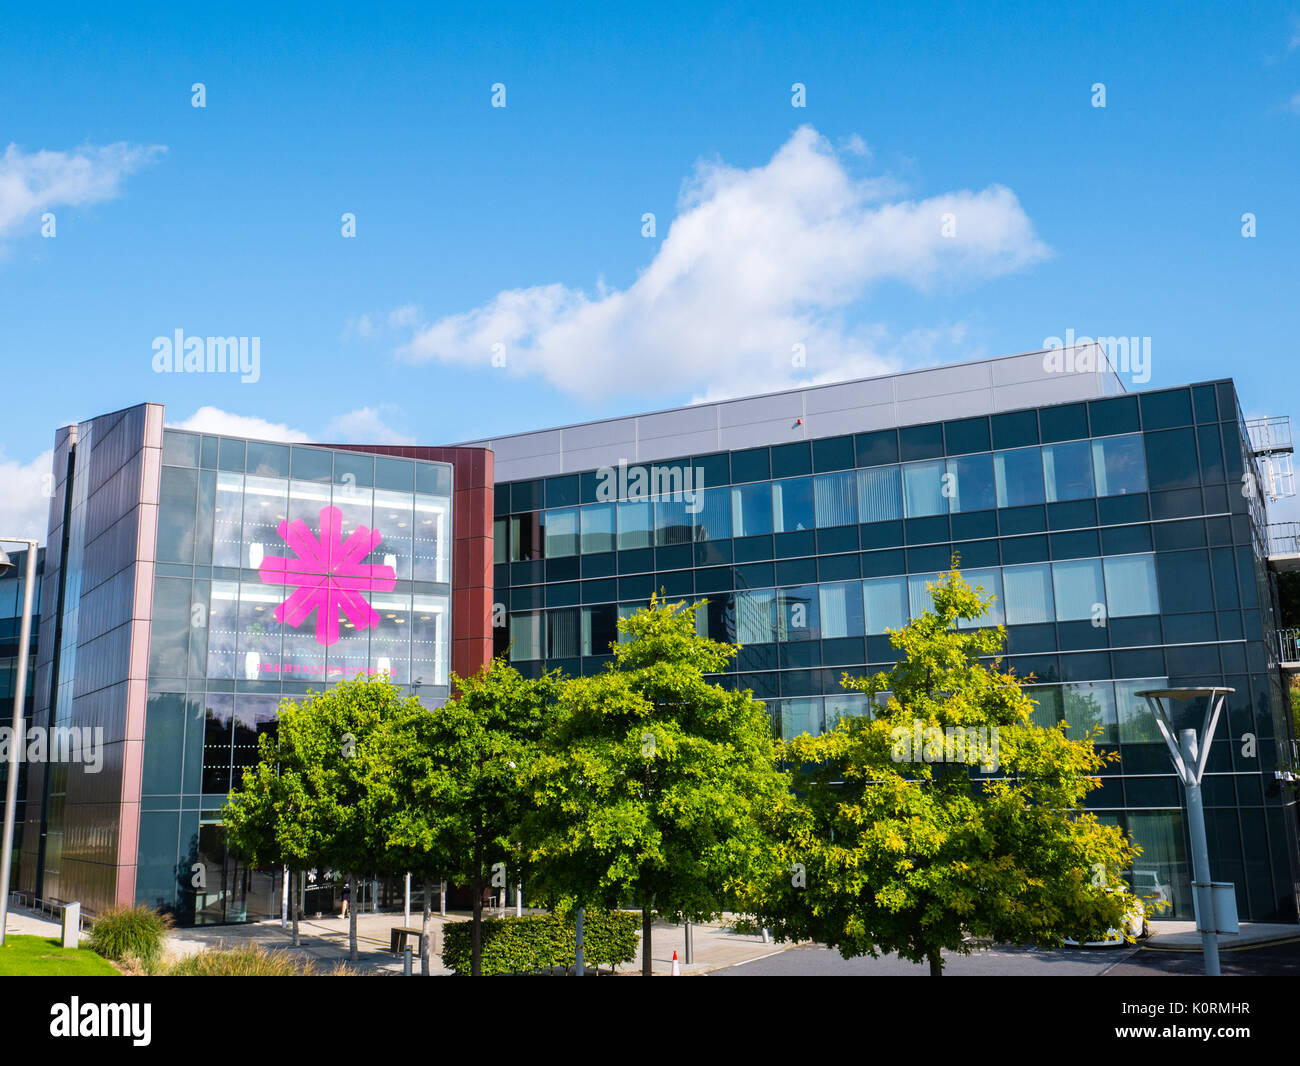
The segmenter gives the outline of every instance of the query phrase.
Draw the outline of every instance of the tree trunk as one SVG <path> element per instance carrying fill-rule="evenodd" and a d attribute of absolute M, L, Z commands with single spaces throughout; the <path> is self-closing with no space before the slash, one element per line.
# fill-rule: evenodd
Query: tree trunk
<path fill-rule="evenodd" d="M 292 945 L 296 947 L 300 946 L 300 938 L 299 923 L 302 906 L 302 894 L 299 873 L 291 873 L 292 879 L 290 887 L 290 905 L 292 913 Z"/>
<path fill-rule="evenodd" d="M 935 949 L 928 954 L 929 976 L 942 976 L 943 968 L 941 953 L 939 949 Z"/>
<path fill-rule="evenodd" d="M 421 947 L 421 975 L 431 975 L 431 946 L 430 937 L 432 924 L 431 919 L 431 899 L 433 884 L 432 879 L 426 876 L 423 880 L 424 892 Z"/>
<path fill-rule="evenodd" d="M 358 875 L 351 875 L 352 893 L 356 898 L 351 898 L 349 902 L 349 961 L 358 961 L 357 914 L 360 894 L 359 890 L 360 886 Z"/>
<path fill-rule="evenodd" d="M 481 976 L 481 948 L 483 903 L 482 898 L 484 887 L 482 876 L 482 856 L 480 844 L 477 839 L 474 846 L 474 858 L 472 890 L 471 975 L 475 977 Z"/>
<path fill-rule="evenodd" d="M 652 976 L 652 909 L 647 905 L 643 905 L 642 910 L 642 976 Z"/>

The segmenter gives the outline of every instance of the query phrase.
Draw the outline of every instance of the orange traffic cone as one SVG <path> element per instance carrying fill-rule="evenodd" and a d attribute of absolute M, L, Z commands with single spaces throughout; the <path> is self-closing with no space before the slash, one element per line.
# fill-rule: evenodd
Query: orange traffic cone
<path fill-rule="evenodd" d="M 680 976 L 680 969 L 677 952 L 675 949 L 673 952 L 671 976 Z"/>

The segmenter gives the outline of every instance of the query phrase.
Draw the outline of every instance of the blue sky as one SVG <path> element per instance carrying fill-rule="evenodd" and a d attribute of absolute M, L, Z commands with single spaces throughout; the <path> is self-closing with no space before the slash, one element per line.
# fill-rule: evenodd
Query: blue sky
<path fill-rule="evenodd" d="M 34 489 L 56 426 L 150 399 L 168 405 L 168 422 L 316 439 L 455 441 L 886 369 L 1030 350 L 1064 333 L 1151 338 L 1150 387 L 1234 375 L 1251 414 L 1300 413 L 1295 397 L 1300 96 L 1300 8 L 1283 5 L 1089 5 L 1070 11 L 1027 5 L 917 5 L 850 10 L 844 5 L 600 5 L 549 9 L 514 4 L 374 12 L 313 5 L 276 12 L 205 5 L 130 11 L 5 5 L 0 49 L 0 348 L 6 356 L 0 420 L 0 523 L 41 522 Z M 260 380 L 153 372 L 153 339 L 175 332 L 260 338 Z M 937 216 L 952 210 L 956 239 L 936 237 Z M 341 236 L 343 212 L 356 214 L 356 238 Z M 806 108 L 791 107 L 793 83 L 806 85 Z M 191 106 L 193 83 L 204 83 L 206 107 Z M 1244 213 L 1256 215 L 1257 236 L 1242 237 Z M 491 107 L 493 84 L 505 85 L 505 108 Z M 656 236 L 642 236 L 644 213 L 656 214 Z M 1105 83 L 1106 107 L 1091 106 L 1096 82 Z M 793 344 L 805 345 L 806 367 L 792 366 Z M 40 235 L 45 212 L 55 215 L 55 236 Z"/>

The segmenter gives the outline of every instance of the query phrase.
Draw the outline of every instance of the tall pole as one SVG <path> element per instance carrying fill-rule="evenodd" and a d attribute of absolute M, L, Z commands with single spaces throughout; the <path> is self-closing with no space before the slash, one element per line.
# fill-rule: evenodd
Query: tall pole
<path fill-rule="evenodd" d="M 1194 893 L 1198 903 L 1206 976 L 1221 976 L 1213 897 L 1203 805 L 1199 778 L 1193 773 L 1184 781 L 1188 814 L 1190 844 L 1192 853 L 1193 872 L 1200 887 L 1194 887 Z M 1181 730 L 1181 746 L 1186 766 L 1193 767 L 1198 765 L 1197 736 L 1195 729 Z"/>
<path fill-rule="evenodd" d="M 28 545 L 14 697 L 12 728 L 7 777 L 2 850 L 0 854 L 0 947 L 4 947 L 7 919 L 15 826 L 20 749 L 23 745 L 24 731 L 24 712 L 35 578 L 38 545 L 36 541 L 18 540 Z"/>
<path fill-rule="evenodd" d="M 576 910 L 575 933 L 575 971 L 577 976 L 585 976 L 585 967 L 584 950 L 585 946 L 584 935 L 584 908 L 579 906 Z"/>

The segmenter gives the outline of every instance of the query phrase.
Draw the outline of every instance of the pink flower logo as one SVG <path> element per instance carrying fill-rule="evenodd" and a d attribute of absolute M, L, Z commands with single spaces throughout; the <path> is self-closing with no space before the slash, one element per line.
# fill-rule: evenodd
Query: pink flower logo
<path fill-rule="evenodd" d="M 326 647 L 339 641 L 339 611 L 360 631 L 379 624 L 380 616 L 360 593 L 367 591 L 392 591 L 396 584 L 394 567 L 361 562 L 382 542 L 382 533 L 359 526 L 344 542 L 341 537 L 342 513 L 337 507 L 327 507 L 320 510 L 320 538 L 314 537 L 303 520 L 281 521 L 277 532 L 297 557 L 264 557 L 258 573 L 264 583 L 294 586 L 294 590 L 274 611 L 275 620 L 296 628 L 315 610 L 317 614 L 317 641 Z"/>

